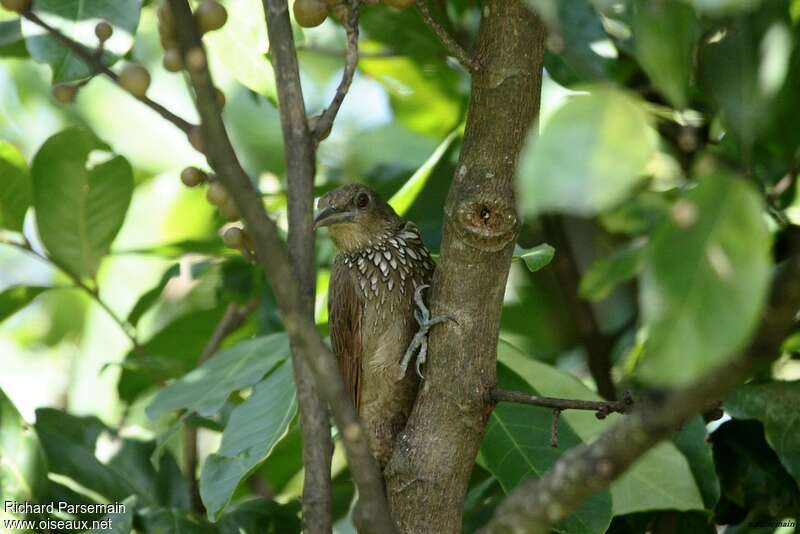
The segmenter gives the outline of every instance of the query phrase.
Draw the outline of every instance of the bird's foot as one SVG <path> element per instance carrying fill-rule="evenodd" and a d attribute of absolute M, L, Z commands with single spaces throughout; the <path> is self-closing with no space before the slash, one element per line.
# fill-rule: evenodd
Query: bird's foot
<path fill-rule="evenodd" d="M 416 371 L 420 378 L 424 378 L 421 372 L 421 366 L 426 362 L 427 356 L 427 334 L 432 327 L 438 324 L 448 321 L 452 321 L 458 324 L 455 318 L 449 315 L 431 317 L 430 313 L 423 300 L 422 293 L 429 285 L 421 285 L 417 287 L 414 296 L 414 300 L 417 307 L 414 311 L 414 316 L 420 328 L 414 336 L 401 361 L 398 380 L 401 380 L 405 375 L 409 364 L 414 354 L 418 350 L 416 361 Z"/>

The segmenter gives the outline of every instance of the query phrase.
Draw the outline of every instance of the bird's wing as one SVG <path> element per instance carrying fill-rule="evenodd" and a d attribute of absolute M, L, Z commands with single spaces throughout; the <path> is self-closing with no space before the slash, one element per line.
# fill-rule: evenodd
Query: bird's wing
<path fill-rule="evenodd" d="M 351 272 L 342 264 L 338 264 L 332 269 L 328 304 L 329 312 L 330 335 L 333 351 L 337 358 L 340 370 L 346 389 L 350 395 L 357 413 L 359 411 L 361 387 L 362 333 L 363 302 Z"/>

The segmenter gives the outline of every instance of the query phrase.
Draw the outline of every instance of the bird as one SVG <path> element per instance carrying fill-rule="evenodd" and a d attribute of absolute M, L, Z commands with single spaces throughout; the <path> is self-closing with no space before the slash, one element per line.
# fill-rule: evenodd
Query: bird
<path fill-rule="evenodd" d="M 346 389 L 366 432 L 372 454 L 382 470 L 390 458 L 396 436 L 403 429 L 415 400 L 421 374 L 419 364 L 425 359 L 427 330 L 442 318 L 430 318 L 422 298 L 422 291 L 430 284 L 435 266 L 415 224 L 402 218 L 377 192 L 362 184 L 347 184 L 324 194 L 318 202 L 314 228 L 327 227 L 337 252 L 332 265 L 328 293 L 330 340 Z M 417 373 L 407 367 L 415 349 L 419 349 Z"/>

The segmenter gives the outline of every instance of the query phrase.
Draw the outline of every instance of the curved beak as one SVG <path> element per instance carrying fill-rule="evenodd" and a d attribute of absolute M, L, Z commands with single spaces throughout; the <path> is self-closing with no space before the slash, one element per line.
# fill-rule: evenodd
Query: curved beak
<path fill-rule="evenodd" d="M 317 229 L 321 227 L 337 224 L 351 222 L 356 214 L 354 211 L 339 211 L 329 206 L 318 211 L 315 216 L 314 223 L 314 228 Z"/>

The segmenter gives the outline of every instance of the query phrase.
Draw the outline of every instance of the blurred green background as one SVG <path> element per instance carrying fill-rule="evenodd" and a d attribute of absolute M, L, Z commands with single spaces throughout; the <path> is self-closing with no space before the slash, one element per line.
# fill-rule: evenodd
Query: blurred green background
<path fill-rule="evenodd" d="M 800 158 L 799 2 L 795 0 L 593 0 L 526 0 L 549 26 L 540 118 L 530 133 L 517 180 L 520 208 L 525 218 L 505 295 L 499 351 L 501 384 L 555 396 L 597 398 L 589 362 L 600 343 L 611 365 L 609 375 L 618 390 L 685 383 L 736 354 L 755 327 L 773 266 L 781 262 L 780 239 L 800 222 L 796 180 Z M 52 68 L 30 60 L 13 13 L 0 11 L 0 156 L 18 150 L 29 164 L 48 138 L 70 126 L 84 126 L 132 165 L 135 188 L 123 225 L 96 276 L 100 296 L 118 316 L 135 324 L 140 354 L 108 313 L 45 260 L 0 242 L 0 387 L 27 423 L 47 424 L 56 436 L 55 412 L 98 418 L 68 420 L 95 437 L 93 454 L 102 462 L 118 452 L 121 440 L 166 442 L 169 461 L 182 459 L 175 412 L 151 419 L 144 411 L 160 390 L 196 367 L 197 358 L 228 305 L 255 298 L 263 305 L 224 346 L 234 352 L 241 341 L 283 331 L 261 273 L 220 242 L 223 219 L 206 200 L 203 188 L 186 189 L 177 177 L 184 166 L 208 167 L 181 132 L 103 78 L 93 79 L 69 106 L 56 103 L 51 94 Z M 430 250 L 438 253 L 444 202 L 459 153 L 469 95 L 469 76 L 446 55 L 415 12 L 376 6 L 362 10 L 359 70 L 329 138 L 320 145 L 316 184 L 319 194 L 340 184 L 360 180 L 389 198 L 413 178 L 421 188 L 404 199 Z M 796 517 L 800 506 L 798 437 L 791 420 L 751 405 L 768 398 L 796 414 L 800 373 L 796 335 L 758 387 L 737 392 L 722 422 L 705 427 L 699 417 L 644 458 L 633 470 L 562 526 L 562 532 L 643 532 L 664 521 L 676 521 L 682 532 L 712 532 L 715 524 L 740 524 L 740 533 L 764 518 Z M 227 0 L 228 24 L 205 38 L 216 83 L 227 97 L 224 116 L 239 157 L 263 194 L 268 213 L 285 229 L 285 163 L 260 0 Z M 584 414 L 565 414 L 559 450 L 549 448 L 549 413 L 505 405 L 494 413 L 475 471 L 465 511 L 465 532 L 486 522 L 498 500 L 524 477 L 542 473 L 568 447 L 588 440 L 612 423 Z M 274 429 L 274 439 L 231 491 L 230 526 L 249 513 L 247 498 L 267 494 L 278 507 L 264 513 L 294 526 L 302 483 L 300 436 L 296 420 Z M 308 114 L 321 112 L 336 90 L 343 64 L 345 31 L 330 19 L 317 29 L 294 27 Z M 162 69 L 155 5 L 144 4 L 127 61 L 140 62 L 152 73 L 149 96 L 189 121 L 198 120 L 184 78 Z M 238 389 L 217 413 L 197 415 L 201 459 L 218 450 L 233 412 L 282 367 Z M 471 43 L 480 23 L 481 1 L 454 0 L 438 4 L 457 38 Z M 348 532 L 352 488 L 341 451 L 334 459 L 337 531 Z M 325 235 L 318 237 L 318 323 L 326 331 L 325 291 L 333 247 Z M 64 494 L 92 495 L 64 468 L 50 483 Z M 9 291 L 16 287 L 55 287 L 16 307 Z M 23 232 L 35 251 L 48 254 L 38 237 L 34 212 L 28 211 Z M 184 497 L 157 505 L 191 520 Z M 504 431 L 507 422 L 526 421 L 522 431 Z M 124 491 L 108 493 L 89 487 L 106 498 L 128 497 Z M 16 243 L 19 233 L 6 228 L 0 236 Z M 143 513 L 137 521 L 160 521 L 160 516 Z M 93 28 L 95 18 L 71 22 Z M 774 441 L 785 430 L 789 444 Z"/>

